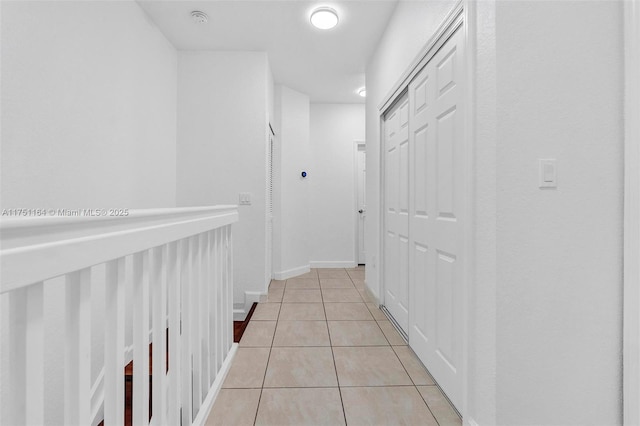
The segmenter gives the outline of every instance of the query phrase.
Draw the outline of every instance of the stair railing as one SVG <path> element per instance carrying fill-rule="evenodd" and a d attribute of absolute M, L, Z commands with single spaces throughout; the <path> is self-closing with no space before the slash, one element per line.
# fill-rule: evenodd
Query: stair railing
<path fill-rule="evenodd" d="M 45 389 L 64 393 L 64 425 L 95 425 L 104 420 L 105 426 L 124 424 L 125 327 L 132 327 L 133 366 L 133 388 L 132 417 L 134 425 L 187 425 L 204 423 L 233 353 L 232 250 L 231 224 L 239 220 L 236 206 L 212 207 L 132 210 L 125 216 L 61 216 L 4 218 L 0 219 L 0 294 L 5 333 L 0 344 L 0 357 L 8 374 L 1 391 L 3 402 L 0 423 L 8 425 L 35 425 L 52 423 L 45 407 Z M 45 347 L 45 289 L 50 279 L 64 276 L 64 343 L 58 348 Z M 104 281 L 104 356 L 102 397 L 95 398 L 96 383 L 91 379 L 95 345 L 92 341 L 92 280 Z M 45 357 L 55 350 L 62 351 L 64 361 L 59 372 L 44 371 Z M 63 377 L 60 389 L 52 389 L 48 375 Z M 149 387 L 149 343 L 152 347 L 152 383 Z M 104 276 L 96 276 L 97 265 L 103 265 Z M 132 312 L 130 324 L 125 320 L 127 311 Z"/>

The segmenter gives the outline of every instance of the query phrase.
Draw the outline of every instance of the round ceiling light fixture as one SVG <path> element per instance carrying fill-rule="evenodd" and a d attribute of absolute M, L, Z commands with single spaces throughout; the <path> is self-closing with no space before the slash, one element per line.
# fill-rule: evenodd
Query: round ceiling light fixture
<path fill-rule="evenodd" d="M 326 30 L 333 28 L 337 25 L 339 20 L 337 12 L 333 9 L 329 7 L 319 7 L 312 12 L 310 17 L 310 21 L 315 27 L 319 29 Z"/>
<path fill-rule="evenodd" d="M 357 93 L 358 93 L 358 95 L 364 98 L 365 96 L 366 98 L 366 88 L 364 87 L 360 89 L 359 89 Z"/>
<path fill-rule="evenodd" d="M 208 22 L 208 15 L 205 13 L 201 11 L 191 11 L 191 16 L 194 22 L 200 24 L 204 24 Z"/>

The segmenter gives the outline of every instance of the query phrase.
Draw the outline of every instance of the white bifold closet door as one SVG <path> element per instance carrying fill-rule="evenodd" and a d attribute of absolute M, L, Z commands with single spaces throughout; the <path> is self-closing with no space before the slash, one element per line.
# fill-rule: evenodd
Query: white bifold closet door
<path fill-rule="evenodd" d="M 463 331 L 463 292 L 463 261 L 462 257 L 463 237 L 461 222 L 465 199 L 463 180 L 464 137 L 463 104 L 464 100 L 463 31 L 459 28 L 409 85 L 410 109 L 409 123 L 411 160 L 410 235 L 411 258 L 410 265 L 410 320 L 409 335 L 410 345 L 455 405 L 461 407 L 463 379 L 461 375 Z"/>
<path fill-rule="evenodd" d="M 401 97 L 385 116 L 385 156 L 384 303 L 390 313 L 408 335 L 410 346 L 428 369 L 453 403 L 460 409 L 462 400 L 463 284 L 463 211 L 465 207 L 464 178 L 464 95 L 463 31 L 459 27 L 408 85 L 408 94 Z"/>
<path fill-rule="evenodd" d="M 385 116 L 385 141 L 384 146 L 385 158 L 384 163 L 385 167 L 384 228 L 384 280 L 385 286 L 384 305 L 402 329 L 406 332 L 408 328 L 409 316 L 409 131 L 408 120 L 409 110 L 408 97 L 406 94 L 397 101 L 393 107 Z"/>

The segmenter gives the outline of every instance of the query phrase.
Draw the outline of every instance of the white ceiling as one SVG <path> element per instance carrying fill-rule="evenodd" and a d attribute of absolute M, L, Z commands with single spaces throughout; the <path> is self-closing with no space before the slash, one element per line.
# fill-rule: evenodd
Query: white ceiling
<path fill-rule="evenodd" d="M 282 84 L 309 95 L 312 102 L 323 103 L 360 103 L 365 101 L 355 92 L 365 84 L 364 72 L 367 60 L 373 52 L 394 10 L 397 0 L 349 0 L 322 2 L 306 0 L 263 0 L 257 1 L 237 0 L 231 1 L 139 0 L 140 5 L 178 50 L 267 51 L 276 83 Z M 309 16 L 312 9 L 322 5 L 332 7 L 338 12 L 340 19 L 339 25 L 330 30 L 319 30 L 309 24 Z M 208 24 L 197 24 L 192 21 L 190 14 L 195 9 L 209 14 Z"/>

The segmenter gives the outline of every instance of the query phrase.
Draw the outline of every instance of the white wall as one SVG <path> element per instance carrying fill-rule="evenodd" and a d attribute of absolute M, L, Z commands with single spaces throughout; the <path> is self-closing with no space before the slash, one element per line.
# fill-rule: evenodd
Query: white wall
<path fill-rule="evenodd" d="M 313 267 L 342 267 L 354 265 L 355 239 L 354 210 L 354 140 L 364 140 L 364 105 L 354 104 L 309 104 L 308 96 L 278 84 L 275 89 L 275 113 L 274 128 L 276 133 L 274 149 L 274 243 L 273 262 L 275 279 L 282 279 L 301 274 Z M 300 177 L 303 170 L 309 175 L 305 178 Z"/>
<path fill-rule="evenodd" d="M 311 104 L 310 114 L 311 160 L 308 180 L 309 188 L 309 223 L 307 235 L 309 243 L 311 267 L 353 267 L 357 262 L 355 255 L 356 246 L 355 235 L 355 222 L 354 141 L 365 141 L 365 104 Z"/>
<path fill-rule="evenodd" d="M 309 243 L 307 233 L 309 226 L 309 178 L 301 178 L 301 172 L 305 170 L 310 173 L 309 97 L 284 86 L 277 85 L 275 89 L 275 129 L 274 164 L 277 171 L 274 183 L 274 274 L 276 279 L 282 279 L 309 271 Z"/>
<path fill-rule="evenodd" d="M 480 425 L 495 424 L 621 424 L 622 186 L 622 71 L 621 4 L 617 2 L 501 2 L 471 2 L 470 47 L 474 48 L 471 80 L 475 83 L 474 180 L 474 250 L 476 255 L 470 292 L 469 350 L 466 419 Z M 379 131 L 378 105 L 448 9 L 441 3 L 422 4 L 401 1 L 367 69 L 367 112 L 369 235 L 379 237 L 378 197 Z M 558 158 L 559 189 L 540 191 L 537 186 L 538 158 Z M 367 267 L 367 284 L 378 290 L 377 268 Z M 368 254 L 379 253 L 377 241 L 369 239 Z"/>
<path fill-rule="evenodd" d="M 175 206 L 175 157 L 177 58 L 176 51 L 150 21 L 135 2 L 2 2 L 2 89 L 1 208 L 142 208 Z M 61 279 L 47 282 L 45 293 L 45 373 L 45 399 L 46 421 L 51 424 L 63 424 L 62 373 L 58 366 L 63 365 L 64 296 Z M 102 361 L 103 276 L 96 274 L 93 292 L 93 369 L 94 377 Z M 6 365 L 3 366 L 0 384 L 6 383 Z M 3 404 L 8 399 L 0 395 Z"/>
<path fill-rule="evenodd" d="M 111 207 L 134 208 L 171 207 L 175 205 L 176 56 L 175 50 L 134 2 L 2 2 L 2 204 L 4 208 L 30 207 L 83 208 Z M 97 15 L 100 19 L 86 19 Z"/>
<path fill-rule="evenodd" d="M 234 227 L 234 307 L 240 309 L 266 291 L 269 279 L 265 271 L 265 205 L 266 177 L 267 97 L 267 57 L 265 52 L 237 52 L 181 51 L 179 55 L 178 80 L 177 205 L 182 206 L 196 206 L 220 204 L 238 204 L 238 193 L 251 192 L 252 204 L 239 206 L 240 221 Z"/>
<path fill-rule="evenodd" d="M 473 212 L 474 218 L 473 253 L 476 261 L 470 266 L 473 280 L 468 287 L 468 340 L 467 353 L 470 354 L 467 365 L 467 419 L 475 421 L 479 425 L 496 425 L 496 286 L 497 267 L 496 250 L 496 140 L 497 136 L 496 99 L 497 84 L 496 75 L 496 33 L 495 0 L 485 0 L 481 2 L 469 2 L 469 44 L 467 48 L 471 62 L 469 80 L 476 86 L 473 104 L 475 111 L 473 118 L 474 134 L 474 147 L 473 158 L 475 163 Z"/>
<path fill-rule="evenodd" d="M 267 61 L 266 75 L 267 81 L 267 106 L 268 120 L 273 127 L 275 119 L 275 86 L 274 77 L 270 66 Z"/>
<path fill-rule="evenodd" d="M 621 423 L 621 358 L 623 155 L 623 76 L 622 3 L 609 1 L 555 2 L 522 1 L 518 2 L 497 2 L 497 218 L 497 355 L 498 423 L 508 425 L 522 424 L 609 425 Z M 559 186 L 557 190 L 539 190 L 537 184 L 539 158 L 557 158 Z"/>

